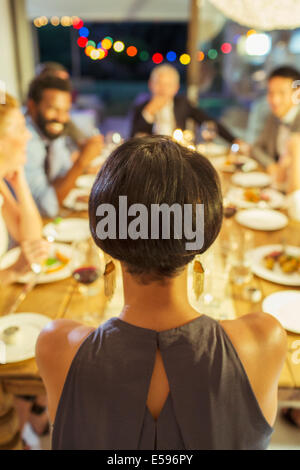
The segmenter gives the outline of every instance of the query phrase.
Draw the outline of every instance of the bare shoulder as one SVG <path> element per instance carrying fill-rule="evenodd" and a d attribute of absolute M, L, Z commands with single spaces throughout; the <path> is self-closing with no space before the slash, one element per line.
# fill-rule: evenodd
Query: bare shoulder
<path fill-rule="evenodd" d="M 43 378 L 46 376 L 51 379 L 52 373 L 54 373 L 56 378 L 60 377 L 63 381 L 66 374 L 75 355 L 84 339 L 95 329 L 71 320 L 63 319 L 61 320 L 55 320 L 51 322 L 41 331 L 36 344 L 36 358 L 39 370 Z"/>
<path fill-rule="evenodd" d="M 263 349 L 267 353 L 282 355 L 285 355 L 287 346 L 287 336 L 286 332 L 278 321 L 272 316 L 266 313 L 255 313 L 251 314 L 245 315 L 235 320 L 228 321 L 228 320 L 220 322 L 221 325 L 233 342 L 234 343 L 240 343 L 240 349 L 244 345 L 246 350 L 250 347 L 257 348 L 259 353 L 261 353 Z"/>
<path fill-rule="evenodd" d="M 48 398 L 48 409 L 51 422 L 54 422 L 56 411 L 60 397 L 69 369 L 78 349 L 85 339 L 95 329 L 71 320 L 62 319 L 50 322 L 42 331 L 39 336 L 36 345 L 36 359 L 40 375 L 45 385 Z"/>
<path fill-rule="evenodd" d="M 287 350 L 287 336 L 285 331 L 277 320 L 269 314 L 260 313 L 246 315 L 231 321 L 219 322 L 231 341 L 237 353 L 247 375 L 262 412 L 265 418 L 272 427 L 274 423 L 277 411 L 277 395 L 279 380 L 286 356 Z"/>
<path fill-rule="evenodd" d="M 55 357 L 63 352 L 67 352 L 67 350 L 72 350 L 77 348 L 81 343 L 95 328 L 92 328 L 72 320 L 65 319 L 55 320 L 47 324 L 45 328 L 41 332 L 38 338 L 36 346 L 36 355 L 42 357 L 49 352 Z"/>

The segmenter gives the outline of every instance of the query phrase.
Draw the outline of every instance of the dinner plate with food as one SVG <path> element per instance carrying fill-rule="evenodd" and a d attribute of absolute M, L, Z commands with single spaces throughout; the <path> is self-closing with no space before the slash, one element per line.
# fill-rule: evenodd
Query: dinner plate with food
<path fill-rule="evenodd" d="M 225 145 L 215 143 L 211 142 L 212 143 L 201 143 L 197 145 L 197 151 L 202 154 L 208 157 L 218 156 L 222 156 L 226 155 L 229 151 L 229 147 Z"/>
<path fill-rule="evenodd" d="M 262 307 L 263 311 L 275 317 L 281 324 L 285 329 L 291 332 L 299 334 L 300 332 L 300 292 L 295 290 L 285 290 L 276 292 L 266 297 L 263 302 Z"/>
<path fill-rule="evenodd" d="M 247 173 L 241 172 L 237 172 L 232 176 L 232 180 L 231 180 L 233 184 L 247 188 L 260 187 L 264 187 L 269 186 L 272 182 L 271 176 L 266 173 L 260 172 L 251 172 Z"/>
<path fill-rule="evenodd" d="M 36 284 L 41 284 L 54 282 L 68 278 L 72 275 L 71 262 L 72 258 L 73 248 L 71 245 L 60 243 L 51 243 L 49 254 L 43 265 L 41 274 L 38 275 Z M 20 247 L 17 247 L 10 250 L 1 258 L 0 265 L 0 269 L 5 269 L 15 263 L 20 254 Z M 19 283 L 28 283 L 32 278 L 32 273 L 29 273 L 19 278 Z"/>
<path fill-rule="evenodd" d="M 244 209 L 238 212 L 235 216 L 236 221 L 241 225 L 251 229 L 257 230 L 270 231 L 279 230 L 283 228 L 288 224 L 288 220 L 287 216 L 278 211 L 266 209 L 255 208 L 251 209 Z"/>
<path fill-rule="evenodd" d="M 28 312 L 21 313 L 6 315 L 0 317 L 0 363 L 5 364 L 23 361 L 35 357 L 35 348 L 37 339 L 41 331 L 52 319 L 44 315 Z"/>
<path fill-rule="evenodd" d="M 78 218 L 65 218 L 58 217 L 52 222 L 45 225 L 43 229 L 43 233 L 45 237 L 53 237 L 54 240 L 60 242 L 71 242 L 84 240 L 89 238 L 91 234 L 90 235 L 89 223 L 88 219 Z"/>
<path fill-rule="evenodd" d="M 63 206 L 69 209 L 76 211 L 87 211 L 88 209 L 88 205 L 90 193 L 90 189 L 84 188 L 73 188 L 66 197 L 63 202 Z"/>
<path fill-rule="evenodd" d="M 300 286 L 300 247 L 290 246 L 291 245 L 284 246 L 279 244 L 277 245 L 264 245 L 248 252 L 251 265 L 251 269 L 254 274 L 264 279 L 278 284 L 290 286 Z"/>
<path fill-rule="evenodd" d="M 210 159 L 211 163 L 219 170 L 224 172 L 233 173 L 238 170 L 240 171 L 247 172 L 254 171 L 259 166 L 255 160 L 243 155 L 238 155 L 233 158 L 229 155 L 230 156 L 224 156 L 214 157 Z"/>
<path fill-rule="evenodd" d="M 285 207 L 286 201 L 286 197 L 281 193 L 271 188 L 248 188 L 232 187 L 225 196 L 230 202 L 235 204 L 238 208 L 245 209 L 258 207 L 259 208 L 263 208 L 280 209 Z"/>

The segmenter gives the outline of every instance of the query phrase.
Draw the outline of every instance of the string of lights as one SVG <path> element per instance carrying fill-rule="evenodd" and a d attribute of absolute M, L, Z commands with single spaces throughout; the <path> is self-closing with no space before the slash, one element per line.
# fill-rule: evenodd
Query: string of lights
<path fill-rule="evenodd" d="M 150 53 L 148 50 L 138 50 L 137 47 L 131 44 L 126 44 L 119 39 L 115 40 L 109 36 L 104 37 L 101 41 L 96 42 L 90 38 L 90 31 L 84 24 L 83 20 L 75 15 L 71 17 L 67 16 L 60 18 L 56 16 L 49 18 L 43 16 L 34 19 L 33 23 L 37 29 L 50 24 L 55 27 L 60 25 L 66 27 L 72 27 L 78 31 L 78 35 L 77 44 L 91 60 L 103 60 L 112 52 L 119 54 L 126 53 L 128 57 L 134 57 L 144 62 L 151 60 L 155 64 L 160 64 L 165 60 L 172 63 L 178 61 L 183 65 L 187 66 L 190 62 L 191 58 L 189 54 L 185 52 L 180 54 L 172 50 L 168 51 L 165 56 L 159 52 Z M 219 50 L 212 48 L 205 52 L 200 49 L 197 53 L 197 59 L 200 63 L 205 60 L 216 60 L 222 54 L 230 54 L 237 42 L 235 39 L 234 44 L 227 42 L 222 43 Z M 248 31 L 245 37 L 238 35 L 242 39 L 246 39 L 253 35 L 259 36 L 254 29 Z"/>

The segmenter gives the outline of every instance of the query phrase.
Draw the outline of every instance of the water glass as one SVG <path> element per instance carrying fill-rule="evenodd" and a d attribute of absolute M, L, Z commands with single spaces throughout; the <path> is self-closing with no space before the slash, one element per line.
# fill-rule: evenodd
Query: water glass
<path fill-rule="evenodd" d="M 206 121 L 200 126 L 200 130 L 201 136 L 204 141 L 205 142 L 209 143 L 214 141 L 217 135 L 217 127 L 215 122 L 213 121 Z"/>
<path fill-rule="evenodd" d="M 241 297 L 245 300 L 249 300 L 249 293 L 251 289 L 253 279 L 253 275 L 251 267 L 251 255 L 250 253 L 254 246 L 254 240 L 253 233 L 249 230 L 240 230 L 239 235 L 240 235 L 235 241 L 234 248 L 230 251 L 228 259 L 228 269 L 230 280 L 236 289 L 238 289 Z"/>

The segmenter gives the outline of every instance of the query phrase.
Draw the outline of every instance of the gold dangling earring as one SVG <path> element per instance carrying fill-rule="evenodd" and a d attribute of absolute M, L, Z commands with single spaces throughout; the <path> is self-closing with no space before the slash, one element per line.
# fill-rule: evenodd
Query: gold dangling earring
<path fill-rule="evenodd" d="M 104 291 L 105 295 L 108 299 L 109 300 L 111 299 L 114 293 L 116 285 L 116 268 L 114 263 L 110 257 L 104 253 L 105 264 L 104 279 Z"/>
<path fill-rule="evenodd" d="M 198 300 L 203 291 L 204 281 L 204 270 L 202 265 L 200 261 L 196 258 L 195 259 L 193 265 L 193 289 L 196 299 L 197 300 Z"/>

